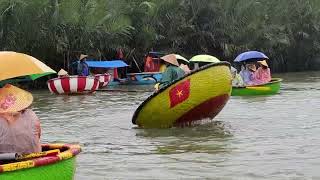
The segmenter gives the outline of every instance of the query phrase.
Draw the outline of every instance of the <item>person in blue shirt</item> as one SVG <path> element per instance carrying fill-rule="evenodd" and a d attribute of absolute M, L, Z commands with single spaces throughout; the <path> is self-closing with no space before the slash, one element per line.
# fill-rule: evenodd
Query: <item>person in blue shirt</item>
<path fill-rule="evenodd" d="M 80 62 L 78 63 L 77 70 L 77 74 L 81 76 L 88 76 L 89 74 L 89 67 L 87 63 L 86 64 L 86 60 L 88 56 L 88 55 L 81 54 L 80 58 L 79 59 Z"/>

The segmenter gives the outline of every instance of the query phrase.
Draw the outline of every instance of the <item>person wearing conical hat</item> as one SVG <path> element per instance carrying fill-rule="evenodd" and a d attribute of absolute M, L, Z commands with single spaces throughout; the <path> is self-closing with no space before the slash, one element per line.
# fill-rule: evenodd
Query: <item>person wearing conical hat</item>
<path fill-rule="evenodd" d="M 32 153 L 41 152 L 40 136 L 41 134 L 40 122 L 38 118 L 34 112 L 29 108 L 33 101 L 33 97 L 30 93 L 12 85 L 8 84 L 1 88 L 0 89 L 0 153 L 11 153 L 28 154 Z"/>
<path fill-rule="evenodd" d="M 235 87 L 240 87 L 244 86 L 244 83 L 241 76 L 237 73 L 237 69 L 231 66 L 232 82 L 232 86 Z"/>
<path fill-rule="evenodd" d="M 58 73 L 58 77 L 63 77 L 68 76 L 68 72 L 63 69 L 61 69 Z"/>
<path fill-rule="evenodd" d="M 86 60 L 88 56 L 88 55 L 81 54 L 80 56 L 78 65 L 77 70 L 77 74 L 81 76 L 88 76 L 89 74 L 89 67 L 87 63 L 86 64 Z"/>
<path fill-rule="evenodd" d="M 266 61 L 267 60 L 262 60 L 264 61 L 258 61 L 258 63 L 259 67 L 255 73 L 255 77 L 258 84 L 263 84 L 267 83 L 271 81 L 271 76 L 270 69 Z"/>
<path fill-rule="evenodd" d="M 180 65 L 179 67 L 183 70 L 185 74 L 189 74 L 191 71 L 188 65 L 189 65 L 189 61 L 187 59 L 180 55 L 176 54 L 175 57 L 176 55 L 177 60 Z"/>
<path fill-rule="evenodd" d="M 255 85 L 256 84 L 255 79 L 255 74 L 256 68 L 255 64 L 249 63 L 250 64 L 246 64 L 246 65 L 241 67 L 241 69 L 240 73 L 239 73 L 243 80 L 245 86 Z"/>
<path fill-rule="evenodd" d="M 179 64 L 175 55 L 174 54 L 171 54 L 164 56 L 159 59 L 163 60 L 166 66 L 166 68 L 164 72 L 162 73 L 162 77 L 160 81 L 159 88 L 161 88 L 169 84 L 175 80 L 180 78 L 184 76 L 185 75 L 184 71 L 180 68 L 179 69 Z"/>

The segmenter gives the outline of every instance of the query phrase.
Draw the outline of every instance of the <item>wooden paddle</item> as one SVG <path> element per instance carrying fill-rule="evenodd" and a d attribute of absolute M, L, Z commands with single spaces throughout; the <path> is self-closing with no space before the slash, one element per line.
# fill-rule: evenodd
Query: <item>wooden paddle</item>
<path fill-rule="evenodd" d="M 249 86 L 245 88 L 248 89 L 262 91 L 268 91 L 272 89 L 270 87 L 256 86 Z"/>
<path fill-rule="evenodd" d="M 36 158 L 50 156 L 55 156 L 59 154 L 60 152 L 60 150 L 58 149 L 53 149 L 55 150 L 51 150 L 43 152 L 35 153 L 25 155 L 21 155 L 15 159 L 18 161 L 22 161 L 24 160 Z"/>

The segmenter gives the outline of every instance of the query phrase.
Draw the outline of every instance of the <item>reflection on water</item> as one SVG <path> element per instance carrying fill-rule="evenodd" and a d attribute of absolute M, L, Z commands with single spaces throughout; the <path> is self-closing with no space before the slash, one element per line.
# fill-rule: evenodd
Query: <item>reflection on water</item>
<path fill-rule="evenodd" d="M 221 113 L 211 122 L 198 126 L 184 128 L 162 129 L 139 129 L 131 124 L 132 115 L 141 102 L 152 93 L 148 89 L 144 92 L 144 87 L 125 87 L 120 91 L 102 91 L 92 95 L 82 96 L 62 96 L 50 95 L 48 91 L 34 91 L 35 101 L 33 107 L 41 119 L 43 131 L 42 138 L 43 142 L 58 142 L 81 143 L 83 152 L 79 155 L 76 175 L 76 179 L 92 179 L 96 180 L 109 179 L 320 179 L 320 174 L 318 170 L 320 159 L 320 123 L 319 119 L 320 95 L 320 76 L 319 72 L 278 75 L 284 78 L 280 94 L 272 96 L 248 97 L 232 97 Z"/>
<path fill-rule="evenodd" d="M 217 122 L 210 123 L 194 127 L 163 129 L 156 130 L 154 129 L 142 129 L 137 132 L 137 136 L 139 136 L 151 139 L 157 139 L 166 141 L 170 138 L 170 141 L 164 145 L 160 145 L 155 148 L 154 153 L 165 154 L 192 153 L 190 152 L 199 153 L 219 153 L 227 151 L 228 149 L 223 147 L 227 146 L 227 139 L 232 136 L 225 126 L 223 122 Z"/>
<path fill-rule="evenodd" d="M 137 136 L 153 138 L 162 137 L 177 137 L 193 139 L 194 138 L 203 138 L 207 139 L 216 138 L 223 138 L 227 137 L 231 135 L 226 126 L 224 122 L 216 121 L 214 122 L 203 125 L 192 127 L 179 128 L 163 129 L 141 129 L 137 128 Z"/>

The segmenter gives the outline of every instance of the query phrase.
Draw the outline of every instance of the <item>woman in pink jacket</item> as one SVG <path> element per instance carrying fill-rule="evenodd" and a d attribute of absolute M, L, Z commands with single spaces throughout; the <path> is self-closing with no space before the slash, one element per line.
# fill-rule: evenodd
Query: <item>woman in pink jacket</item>
<path fill-rule="evenodd" d="M 270 69 L 266 61 L 264 60 L 262 61 L 258 61 L 258 63 L 260 66 L 255 73 L 255 79 L 258 85 L 259 84 L 263 84 L 267 83 L 271 81 L 271 76 Z"/>
<path fill-rule="evenodd" d="M 11 153 L 28 154 L 32 153 L 41 152 L 41 148 L 40 139 L 41 132 L 40 121 L 36 115 L 29 107 L 32 103 L 33 99 L 32 95 L 28 92 L 11 85 L 7 85 L 0 89 L 0 153 Z"/>

